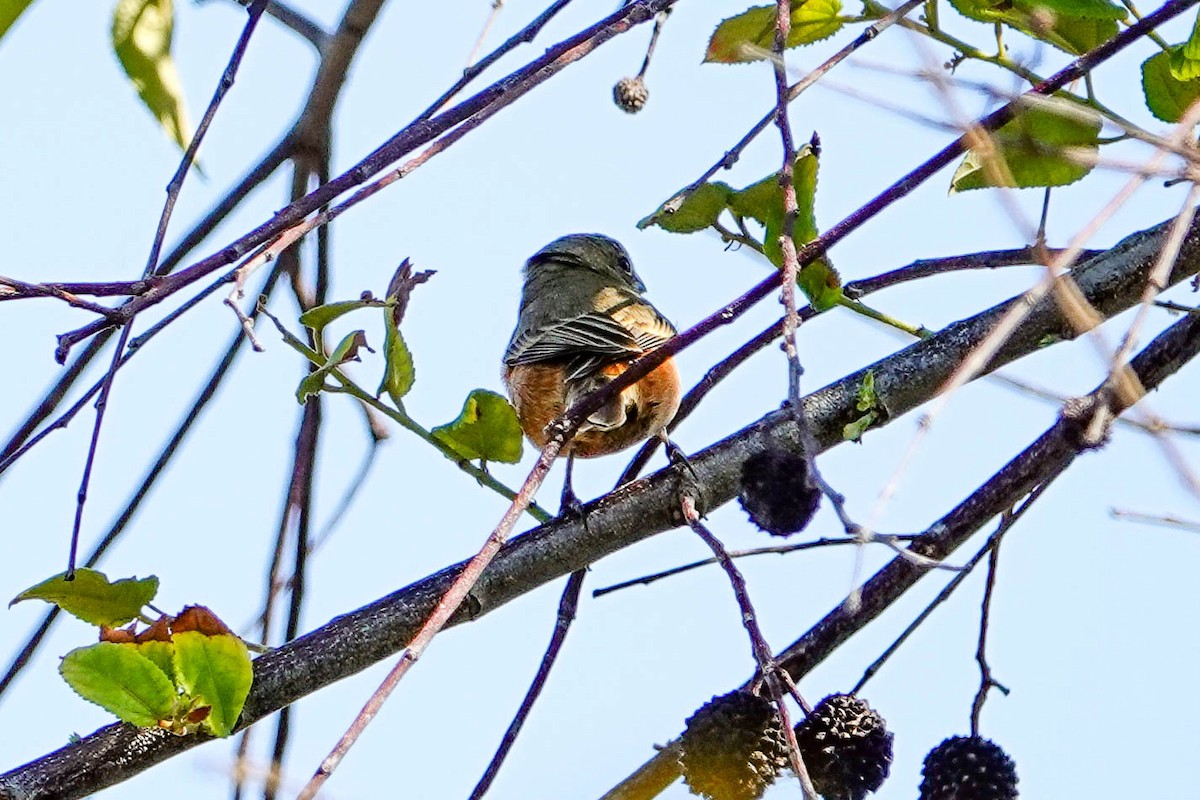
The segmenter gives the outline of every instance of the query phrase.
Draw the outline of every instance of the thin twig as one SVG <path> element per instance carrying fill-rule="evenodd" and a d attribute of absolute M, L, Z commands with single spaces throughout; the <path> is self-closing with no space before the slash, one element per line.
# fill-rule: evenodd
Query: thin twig
<path fill-rule="evenodd" d="M 469 800 L 480 800 L 490 787 L 543 689 L 575 617 L 582 588 L 586 575 L 586 570 L 577 570 L 571 574 L 560 598 L 555 624 L 551 639 L 543 656 L 536 674 L 517 712 L 507 728 L 497 749 L 479 781 L 472 791 Z"/>
<path fill-rule="evenodd" d="M 794 552 L 830 546 L 859 544 L 858 539 L 838 537 L 790 544 L 728 551 L 730 558 L 735 559 L 768 554 L 782 555 Z M 646 585 L 705 566 L 719 563 L 715 557 L 695 561 L 669 569 L 603 587 L 592 592 L 594 598 L 636 586 Z M 911 541 L 916 535 L 905 534 L 889 537 L 903 541 Z M 878 533 L 873 541 L 882 541 L 885 536 Z"/>
<path fill-rule="evenodd" d="M 549 21 L 571 2 L 571 0 L 557 0 L 526 26 L 481 60 L 468 65 L 460 79 L 442 94 L 415 119 L 414 123 L 430 118 L 476 77 L 509 52 L 521 44 L 532 42 Z"/>
<path fill-rule="evenodd" d="M 362 185 L 407 153 L 427 143 L 436 141 L 422 156 L 409 160 L 408 169 L 395 170 L 389 177 L 356 194 L 352 201 L 357 202 L 399 179 L 433 155 L 440 152 L 502 108 L 506 107 L 571 64 L 594 52 L 601 45 L 673 4 L 677 0 L 635 0 L 594 25 L 551 47 L 543 55 L 465 101 L 433 118 L 410 125 L 392 137 L 357 165 L 276 213 L 272 218 L 213 255 L 168 276 L 153 289 L 128 301 L 117 309 L 122 319 L 130 319 L 184 287 L 238 260 L 272 240 L 289 235 L 298 238 L 303 232 L 306 217 L 349 189 Z M 54 355 L 61 364 L 75 344 L 116 325 L 112 320 L 99 320 L 61 335 Z M 324 221 L 334 218 L 333 209 Z"/>
<path fill-rule="evenodd" d="M 980 670 L 980 685 L 973 702 L 971 716 L 971 736 L 980 737 L 980 716 L 989 690 L 994 687 L 1007 696 L 1009 689 L 995 680 L 986 657 L 986 644 L 998 565 L 999 551 L 1003 536 L 997 536 L 990 543 L 989 561 L 984 594 L 982 601 L 978 642 L 976 652 L 976 661 Z"/>
<path fill-rule="evenodd" d="M 942 561 L 984 524 L 1065 470 L 1081 452 L 1103 446 L 1103 422 L 1125 410 L 1119 397 L 1102 385 L 1070 408 L 1054 425 L 933 526 L 912 548 L 928 558 Z M 796 681 L 811 671 L 839 646 L 883 612 L 928 571 L 899 556 L 880 569 L 863 587 L 861 604 L 853 608 L 842 602 L 776 658 Z M 1190 315 L 1161 333 L 1130 363 L 1147 389 L 1157 386 L 1200 353 L 1200 319 Z M 656 754 L 603 796 L 603 800 L 630 800 L 655 796 L 678 778 L 678 740 L 661 747 Z"/>
<path fill-rule="evenodd" d="M 659 13 L 656 17 L 642 65 L 637 74 L 637 78 L 644 78 L 647 72 L 663 28 L 671 10 L 667 10 Z"/>
<path fill-rule="evenodd" d="M 2 474 L 26 453 L 56 430 L 64 429 L 69 423 L 104 386 L 104 377 L 95 383 L 69 408 L 17 447 L 16 442 L 28 435 L 28 426 L 52 408 L 44 401 L 13 437 L 0 459 L 0 474 Z M 138 336 L 130 338 L 120 363 L 123 368 L 140 347 L 227 281 L 221 277 Z M 52 395 L 65 394 L 75 378 L 66 384 L 59 382 L 47 397 L 51 401 Z M 84 352 L 73 366 L 78 366 L 79 370 L 75 377 L 85 369 L 89 351 Z"/>
<path fill-rule="evenodd" d="M 902 5 L 865 29 L 860 35 L 799 81 L 788 88 L 788 102 L 793 101 L 830 71 L 860 48 L 873 40 L 883 31 L 900 20 L 911 11 L 922 4 L 925 0 L 907 0 Z M 706 183 L 721 169 L 730 169 L 736 164 L 745 148 L 767 128 L 776 117 L 777 109 L 773 107 L 732 147 L 700 177 L 666 201 L 664 208 L 677 209 L 685 199 Z"/>
<path fill-rule="evenodd" d="M 187 412 L 159 453 L 155 461 L 112 524 L 83 562 L 86 567 L 95 567 L 106 551 L 117 541 L 181 446 L 230 371 L 243 343 L 243 336 L 235 335 Z M 7 690 L 38 649 L 59 613 L 56 607 L 45 615 L 37 628 L 10 663 L 9 667 L 0 679 L 0 697 Z M 265 295 L 269 295 L 278 276 L 274 271 L 260 291 Z"/>
<path fill-rule="evenodd" d="M 1185 519 L 1172 515 L 1158 515 L 1113 508 L 1109 511 L 1113 518 L 1126 520 L 1197 532 L 1200 532 L 1200 522 Z"/>
<path fill-rule="evenodd" d="M 468 68 L 474 63 L 504 4 L 504 0 L 491 0 L 491 10 L 466 60 L 466 64 Z"/>
<path fill-rule="evenodd" d="M 167 185 L 167 195 L 142 277 L 146 279 L 155 272 L 162 244 L 173 209 L 184 180 L 194 162 L 196 154 L 222 100 L 233 81 L 250 39 L 269 0 L 253 0 L 247 9 L 248 19 L 204 116 L 185 152 L 175 174 Z M 121 365 L 125 347 L 130 337 L 133 319 L 132 314 L 125 319 L 107 374 L 102 383 L 96 405 L 96 415 L 78 491 L 67 562 L 67 581 L 74 578 L 83 513 L 105 413 L 117 371 Z M 104 316 L 106 322 L 120 324 L 112 316 Z"/>
<path fill-rule="evenodd" d="M 373 694 L 299 794 L 297 800 L 312 800 L 328 778 L 337 767 L 410 668 L 420 657 L 431 642 L 466 598 L 484 570 L 495 556 L 530 503 L 549 471 L 553 461 L 576 428 L 565 425 L 550 438 L 530 473 L 509 508 L 477 554 L 465 564 L 451 585 L 440 598 L 434 610 L 406 647 L 399 660 Z"/>
<path fill-rule="evenodd" d="M 203 116 L 187 147 L 178 167 L 167 186 L 167 195 L 143 273 L 143 280 L 156 273 L 162 246 L 173 210 L 185 179 L 194 164 L 197 152 L 228 90 L 232 87 L 251 38 L 263 13 L 270 4 L 270 0 L 252 0 L 246 8 L 247 18 L 244 27 Z"/>
<path fill-rule="evenodd" d="M 998 526 L 985 543 L 964 565 L 957 575 L 946 584 L 938 594 L 887 648 L 880 656 L 868 666 L 850 693 L 858 694 L 898 649 L 931 615 L 934 610 L 948 599 L 967 578 L 1000 537 L 1007 531 L 1040 496 L 1054 479 L 1051 478 L 1038 486 L 1019 507 L 1004 513 Z"/>
<path fill-rule="evenodd" d="M 1068 275 L 1059 276 L 1055 273 L 1072 265 L 1082 251 L 1082 246 L 1132 195 L 1145 180 L 1134 176 L 1122 188 L 1085 228 L 1074 236 L 1066 249 L 1048 263 L 1045 278 L 1025 293 L 1022 303 L 1014 304 L 997 323 L 988 337 L 978 344 L 963 361 L 929 408 L 895 470 L 879 496 L 871 518 L 877 518 L 897 490 L 899 483 L 931 429 L 933 420 L 944 410 L 952 395 L 981 371 L 1027 316 L 1036 303 L 1060 286 L 1063 290 L 1058 296 L 1063 313 L 1067 314 L 1066 306 L 1074 303 L 1076 293 L 1065 287 L 1078 287 Z M 1182 140 L 1190 128 L 1182 127 L 1176 131 L 1175 138 Z M 1091 309 L 1091 304 L 1075 304 L 1077 312 Z M 1166 151 L 1160 150 L 1151 160 L 1166 158 Z M 1080 334 L 1092 328 L 1086 327 L 1076 331 Z"/>
<path fill-rule="evenodd" d="M 679 497 L 684 520 L 712 551 L 726 573 L 736 598 L 742 622 L 750 640 L 752 654 L 760 674 L 772 696 L 787 744 L 791 765 L 800 782 L 803 797 L 817 800 L 818 796 L 813 786 L 798 745 L 784 698 L 779 675 L 781 671 L 757 621 L 757 615 L 752 605 L 744 578 L 733 562 L 720 540 L 708 530 L 701 520 L 692 496 L 685 493 Z"/>

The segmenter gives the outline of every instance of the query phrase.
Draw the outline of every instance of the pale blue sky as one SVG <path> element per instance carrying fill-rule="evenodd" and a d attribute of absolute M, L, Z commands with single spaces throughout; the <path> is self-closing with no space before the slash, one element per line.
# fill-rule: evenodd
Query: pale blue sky
<path fill-rule="evenodd" d="M 683 328 L 711 313 L 766 274 L 749 255 L 725 251 L 714 236 L 637 232 L 635 222 L 710 165 L 770 107 L 773 89 L 769 67 L 700 65 L 706 35 L 744 2 L 684 2 L 670 18 L 649 75 L 650 104 L 632 118 L 611 105 L 610 85 L 640 66 L 649 25 L 618 39 L 527 96 L 409 177 L 341 217 L 333 227 L 333 298 L 381 290 L 402 257 L 439 273 L 416 293 L 404 325 L 418 374 L 406 408 L 428 426 L 452 419 L 472 387 L 499 389 L 499 359 L 515 318 L 521 262 L 561 233 L 596 230 L 624 240 L 654 302 Z M 982 730 L 1015 757 L 1025 797 L 1178 797 L 1189 791 L 1200 734 L 1183 722 L 1200 715 L 1197 558 L 1200 536 L 1110 520 L 1111 506 L 1200 519 L 1200 507 L 1148 437 L 1119 427 L 1107 450 L 1082 457 L 1004 540 L 989 650 L 995 674 L 1013 693 L 988 700 Z M 139 105 L 108 46 L 110 5 L 39 0 L 0 43 L 0 223 L 6 254 L 0 273 L 31 281 L 134 278 L 140 272 L 178 154 Z M 717 568 L 584 602 L 558 667 L 490 796 L 502 800 L 597 797 L 646 760 L 702 702 L 741 683 L 754 669 L 730 588 Z M 204 602 L 237 627 L 254 619 L 299 409 L 292 395 L 303 366 L 267 325 L 259 328 L 267 352 L 247 355 L 104 567 L 112 576 L 158 574 L 161 608 Z M 549 635 L 560 586 L 547 587 L 435 642 L 327 786 L 330 798 L 464 798 L 476 781 L 525 690 Z M 396 429 L 340 530 L 313 561 L 305 630 L 475 552 L 506 506 L 416 439 Z M 457 77 L 491 4 L 390 4 L 370 34 L 338 110 L 334 170 L 340 173 L 413 117 Z M 213 297 L 148 346 L 116 381 L 83 527 L 85 551 L 119 510 L 236 328 L 234 316 Z M 914 798 L 923 754 L 946 736 L 965 733 L 978 677 L 974 656 L 982 575 L 973 576 L 863 692 L 896 733 L 896 763 L 878 798 Z M 937 422 L 878 524 L 886 532 L 918 531 L 947 511 L 1055 420 L 1055 406 L 986 381 L 961 391 Z M 207 178 L 189 177 L 167 242 L 188 227 L 291 124 L 315 64 L 307 44 L 265 19 L 201 153 Z M 881 111 L 871 103 L 818 87 L 791 107 L 798 139 L 818 129 L 825 145 L 816 213 L 826 228 L 946 143 L 950 134 Z M 0 599 L 62 569 L 91 419 L 85 414 L 0 477 L 5 557 L 0 560 Z M 948 170 L 832 251 L 847 280 L 927 257 L 1025 244 L 992 192 L 947 196 Z M 57 657 L 94 636 L 86 625 L 64 622 L 0 707 L 0 769 L 8 769 L 109 722 L 106 713 L 76 698 L 56 674 Z M 854 572 L 851 548 L 742 562 L 768 641 L 782 648 L 846 596 Z M 54 336 L 90 319 L 53 301 L 0 305 L 9 350 L 0 426 L 6 433 L 55 376 Z M 721 385 L 676 434 L 685 451 L 704 447 L 778 406 L 786 388 L 783 355 L 770 347 Z M 873 305 L 935 329 L 1028 288 L 1034 269 L 945 277 L 875 295 Z M 231 3 L 179 5 L 175 48 L 193 115 L 200 116 L 245 16 Z M 898 349 L 899 337 L 837 310 L 801 330 L 806 389 L 813 389 Z M 949 117 L 939 95 L 910 77 L 924 51 L 896 30 L 862 51 L 861 62 L 898 71 L 840 67 L 829 81 L 938 119 Z M 824 456 L 820 466 L 864 521 L 916 431 L 916 414 Z M 382 665 L 300 702 L 287 777 L 292 792 L 311 773 L 382 676 Z M 847 688 L 947 579 L 934 574 L 800 684 L 810 700 Z M 210 744 L 106 792 L 103 797 L 226 797 L 232 745 Z M 324 521 L 353 475 L 365 445 L 360 418 L 344 397 L 328 397 L 315 509 Z M 616 554 L 593 567 L 588 590 L 707 555 L 696 536 L 680 529 Z M 1092 342 L 1054 346 L 1012 370 L 1063 395 L 1089 391 L 1105 374 Z M 1100 173 L 1054 195 L 1050 242 L 1061 245 L 1108 201 L 1125 177 Z M 1100 70 L 1095 83 L 1106 104 L 1159 131 L 1140 104 L 1137 65 L 1155 50 L 1144 42 Z M 1089 243 L 1099 248 L 1174 214 L 1186 192 L 1150 184 Z M 679 358 L 688 384 L 779 314 L 771 299 Z M 257 192 L 195 255 L 206 255 L 267 218 L 285 199 L 283 172 Z M 612 2 L 578 0 L 537 41 L 505 60 L 495 77 L 612 10 Z M 1195 425 L 1200 378 L 1190 366 L 1150 400 L 1161 417 Z M 723 179 L 744 186 L 777 167 L 779 140 L 769 131 Z M 731 548 L 767 544 L 734 503 L 712 514 L 711 527 Z M 586 500 L 607 490 L 628 459 L 617 456 L 579 466 L 576 488 Z M 43 609 L 26 603 L 0 614 L 0 653 L 21 644 Z M 509 0 L 489 40 L 495 45 L 539 11 L 542 4 Z M 788 54 L 798 76 L 858 33 L 855 28 L 818 47 Z M 1066 60 L 1010 35 L 1013 52 L 1047 74 Z M 534 457 L 527 447 L 524 464 L 493 469 L 509 485 L 519 484 Z M 837 535 L 837 521 L 825 508 L 804 536 Z M 942 16 L 986 48 L 988 30 L 961 22 L 947 6 Z M 979 115 L 989 103 L 966 91 L 957 96 L 965 114 Z M 1028 219 L 1037 220 L 1040 191 L 1015 196 Z M 296 330 L 294 305 L 278 295 L 271 308 Z M 337 18 L 333 3 L 300 5 L 327 24 Z M 375 315 L 346 323 L 383 341 Z M 968 63 L 956 77 L 986 81 L 992 73 Z M 782 782 L 767 798 L 800 797 L 794 782 Z M 1200 462 L 1196 441 L 1178 441 L 1194 470 Z M 353 370 L 373 387 L 377 361 Z M 553 506 L 560 476 L 554 473 L 542 501 Z M 1127 146 L 1112 157 L 1144 158 L 1145 149 Z M 887 552 L 868 550 L 868 569 L 884 563 Z M 1181 40 L 1191 19 L 1165 34 Z M 271 731 L 255 732 L 259 756 Z M 687 797 L 681 783 L 662 796 Z"/>

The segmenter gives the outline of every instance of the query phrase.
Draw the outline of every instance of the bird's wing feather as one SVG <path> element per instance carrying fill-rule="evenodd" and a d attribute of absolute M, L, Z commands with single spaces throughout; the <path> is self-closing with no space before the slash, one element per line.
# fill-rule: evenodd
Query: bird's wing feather
<path fill-rule="evenodd" d="M 592 312 L 562 320 L 538 329 L 524 332 L 512 341 L 505 356 L 505 363 L 511 366 L 591 356 L 613 357 L 634 356 L 643 351 L 638 338 L 626 327 L 611 317 L 602 313 Z"/>

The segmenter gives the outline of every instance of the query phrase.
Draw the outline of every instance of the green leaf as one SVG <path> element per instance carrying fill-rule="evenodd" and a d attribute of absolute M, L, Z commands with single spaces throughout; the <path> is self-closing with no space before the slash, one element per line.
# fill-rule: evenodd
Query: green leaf
<path fill-rule="evenodd" d="M 174 642 L 154 640 L 135 644 L 139 654 L 157 666 L 170 680 L 174 681 Z"/>
<path fill-rule="evenodd" d="M 1019 5 L 1030 11 L 1037 9 L 1045 9 L 1056 15 L 1070 18 L 1107 20 L 1116 22 L 1125 19 L 1128 10 L 1118 4 L 1102 0 L 1037 0 L 1033 3 L 1026 0 L 1019 0 Z"/>
<path fill-rule="evenodd" d="M 842 436 L 844 441 L 859 442 L 864 434 L 876 420 L 876 413 L 873 411 L 869 411 L 854 421 L 845 425 L 843 428 Z"/>
<path fill-rule="evenodd" d="M 710 39 L 704 61 L 711 63 L 744 63 L 766 59 L 773 50 L 775 38 L 776 5 L 754 7 L 738 15 L 722 20 Z M 786 44 L 788 48 L 811 44 L 834 35 L 843 26 L 839 16 L 842 9 L 840 0 L 794 0 L 791 4 L 791 24 Z"/>
<path fill-rule="evenodd" d="M 143 579 L 128 578 L 110 582 L 104 573 L 86 568 L 77 569 L 73 580 L 67 582 L 65 573 L 54 576 L 22 592 L 11 601 L 9 606 L 24 600 L 39 599 L 51 603 L 90 624 L 117 627 L 138 617 L 143 607 L 152 600 L 158 590 L 159 580 L 154 575 Z"/>
<path fill-rule="evenodd" d="M 783 267 L 783 256 L 780 241 L 784 225 L 784 194 L 779 182 L 779 173 L 774 173 L 734 194 L 730 202 L 730 209 L 735 216 L 753 219 L 764 226 L 763 246 L 766 257 L 778 268 Z M 811 144 L 806 144 L 798 150 L 793 166 L 793 184 L 796 190 L 797 212 L 793 233 L 793 239 L 797 248 L 819 237 L 815 216 L 815 198 L 819 157 L 817 149 Z M 815 309 L 825 310 L 837 304 L 842 296 L 840 280 L 836 271 L 824 256 L 802 267 L 797 282 Z"/>
<path fill-rule="evenodd" d="M 102 642 L 91 646 L 72 650 L 62 660 L 59 670 L 63 678 L 81 697 L 106 709 L 122 720 L 143 727 L 156 726 L 159 720 L 166 719 L 172 715 L 177 696 L 176 688 L 166 674 L 152 661 L 141 654 L 137 645 Z"/>
<path fill-rule="evenodd" d="M 333 352 L 322 365 L 308 374 L 299 384 L 296 391 L 296 396 L 299 403 L 304 404 L 309 397 L 317 394 L 323 389 L 326 376 L 334 369 L 347 362 L 360 360 L 357 350 L 364 348 L 370 352 L 371 348 L 367 344 L 364 330 L 356 330 L 346 335 L 339 343 Z"/>
<path fill-rule="evenodd" d="M 214 736 L 223 737 L 230 735 L 242 710 L 252 682 L 252 667 L 247 647 L 238 637 L 228 634 L 209 636 L 197 631 L 187 631 L 174 634 L 175 654 L 175 673 L 179 684 L 192 698 L 196 704 L 211 706 L 211 712 L 202 723 Z"/>
<path fill-rule="evenodd" d="M 476 389 L 470 393 L 459 416 L 453 422 L 433 428 L 432 435 L 447 444 L 463 459 L 515 463 L 520 460 L 523 446 L 521 429 L 514 409 L 504 397 L 485 389 Z"/>
<path fill-rule="evenodd" d="M 1190 49 L 1194 51 L 1200 48 L 1190 47 L 1194 42 L 1190 39 L 1185 44 L 1171 49 L 1169 63 L 1171 74 L 1176 80 L 1185 82 L 1200 77 L 1200 58 L 1188 55 Z"/>
<path fill-rule="evenodd" d="M 112 40 L 115 53 L 142 100 L 172 140 L 185 150 L 192 137 L 192 129 L 187 114 L 181 82 L 171 52 L 173 29 L 173 0 L 119 0 L 114 12 L 112 26 Z"/>
<path fill-rule="evenodd" d="M 860 411 L 868 411 L 873 409 L 878 405 L 879 401 L 875 388 L 875 375 L 874 370 L 868 369 L 864 375 L 863 380 L 856 393 L 856 408 Z"/>
<path fill-rule="evenodd" d="M 385 318 L 385 337 L 384 352 L 386 360 L 385 372 L 376 395 L 386 392 L 398 408 L 404 396 L 411 390 L 415 380 L 415 369 L 411 353 L 407 347 L 390 308 L 384 310 Z"/>
<path fill-rule="evenodd" d="M 1200 14 L 1198 14 L 1194 22 L 1192 32 L 1188 39 L 1182 46 L 1180 50 L 1182 57 L 1188 60 L 1200 60 Z"/>
<path fill-rule="evenodd" d="M 4 35 L 17 19 L 31 4 L 33 0 L 0 0 L 0 38 Z"/>
<path fill-rule="evenodd" d="M 1106 0 L 980 0 L 951 0 L 952 6 L 966 17 L 988 23 L 1001 22 L 1032 37 L 1074 54 L 1086 52 L 1115 35 L 1117 31 L 1117 22 L 1126 16 L 1125 9 Z"/>
<path fill-rule="evenodd" d="M 1044 35 L 1031 34 L 1073 55 L 1079 55 L 1088 52 L 1116 35 L 1119 27 L 1116 21 L 1105 19 L 1060 17 L 1055 20 Z"/>
<path fill-rule="evenodd" d="M 999 186 L 1020 188 L 1062 186 L 1078 181 L 1091 171 L 1092 165 L 1071 158 L 1067 148 L 1081 155 L 1098 152 L 1098 137 L 1102 123 L 1100 116 L 1088 108 L 1062 98 L 1031 98 L 1023 99 L 1015 118 L 991 135 L 992 148 L 973 148 L 961 162 L 951 181 L 951 192 Z"/>
<path fill-rule="evenodd" d="M 1165 122 L 1172 123 L 1178 122 L 1186 111 L 1200 96 L 1200 80 L 1195 79 L 1182 81 L 1174 76 L 1171 69 L 1172 52 L 1160 52 L 1145 61 L 1142 65 L 1142 84 L 1147 106 L 1154 116 Z"/>
<path fill-rule="evenodd" d="M 843 427 L 843 440 L 856 442 L 860 441 L 863 434 L 882 416 L 886 417 L 886 413 L 881 404 L 875 389 L 875 374 L 873 370 L 867 370 L 856 393 L 856 410 L 863 413 L 859 418 Z"/>
<path fill-rule="evenodd" d="M 350 312 L 366 307 L 379 306 L 381 302 L 374 300 L 354 300 L 334 302 L 311 308 L 300 315 L 299 320 L 302 325 L 313 330 L 318 333 L 336 319 Z"/>
<path fill-rule="evenodd" d="M 678 233 L 690 233 L 706 229 L 716 223 L 719 216 L 727 207 L 733 193 L 732 188 L 722 182 L 704 183 L 685 198 L 677 208 L 672 208 L 670 202 L 664 204 L 656 211 L 638 223 L 638 229 L 644 229 L 652 225 L 656 225 L 669 232 Z"/>

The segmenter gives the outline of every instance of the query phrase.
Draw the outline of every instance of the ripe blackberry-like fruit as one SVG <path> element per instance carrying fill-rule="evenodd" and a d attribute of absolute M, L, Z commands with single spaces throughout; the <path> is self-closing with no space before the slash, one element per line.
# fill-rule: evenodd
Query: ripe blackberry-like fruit
<path fill-rule="evenodd" d="M 989 740 L 979 737 L 955 737 L 945 740 L 931 751 L 925 759 L 919 800 L 1016 800 L 1018 793 L 1016 786 L 1018 781 L 1014 762 L 1000 747 Z"/>
<path fill-rule="evenodd" d="M 755 524 L 761 529 L 775 536 L 787 536 L 803 530 L 811 520 L 821 501 L 821 491 L 811 479 L 806 458 L 778 447 L 770 447 L 747 458 L 743 465 L 739 502 Z"/>
<path fill-rule="evenodd" d="M 691 792 L 713 800 L 758 800 L 788 760 L 785 737 L 774 706 L 770 701 L 746 691 L 735 691 L 714 698 L 699 709 L 688 720 L 680 741 L 681 752 L 679 762 L 682 774 Z"/>
<path fill-rule="evenodd" d="M 625 77 L 619 80 L 613 87 L 613 95 L 614 103 L 624 111 L 631 114 L 639 112 L 646 105 L 649 93 L 642 76 L 636 77 Z"/>
<path fill-rule="evenodd" d="M 816 791 L 828 800 L 861 800 L 879 788 L 889 773 L 892 760 L 894 735 L 887 730 L 884 719 L 864 701 L 852 695 L 834 694 L 823 699 L 795 729 L 799 749 Z"/>

